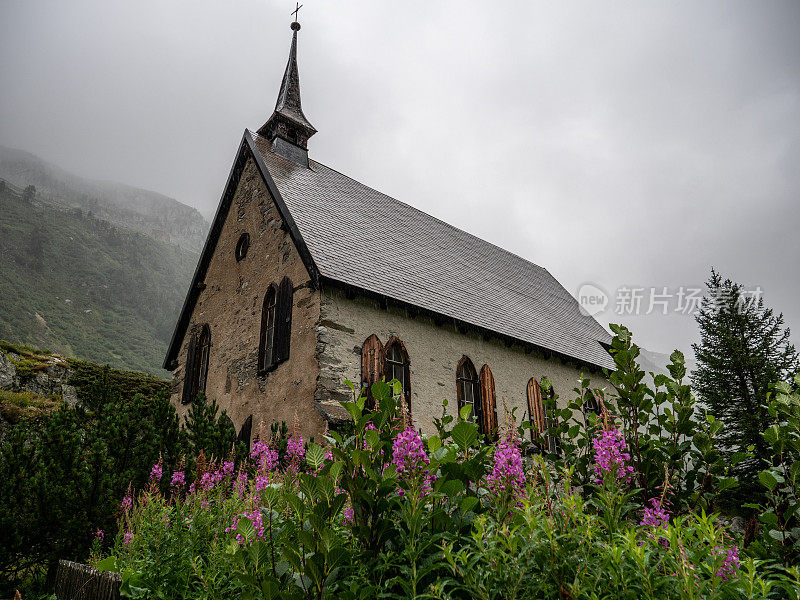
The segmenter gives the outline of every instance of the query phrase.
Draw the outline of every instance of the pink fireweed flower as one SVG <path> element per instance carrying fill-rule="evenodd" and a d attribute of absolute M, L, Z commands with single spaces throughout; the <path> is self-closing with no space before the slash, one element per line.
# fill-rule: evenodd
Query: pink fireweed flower
<path fill-rule="evenodd" d="M 670 513 L 663 507 L 659 498 L 654 498 L 650 500 L 651 506 L 644 509 L 643 516 L 640 522 L 639 526 L 648 531 L 648 536 L 654 539 L 658 531 L 664 532 L 669 526 Z M 669 542 L 666 538 L 659 536 L 658 542 L 663 546 L 668 546 Z"/>
<path fill-rule="evenodd" d="M 132 508 L 133 503 L 132 498 L 130 495 L 126 495 L 123 499 L 120 505 L 120 509 L 124 512 L 126 512 Z"/>
<path fill-rule="evenodd" d="M 279 457 L 277 452 L 266 443 L 260 441 L 255 443 L 251 452 L 251 458 L 257 461 L 258 467 L 262 472 L 271 472 L 277 470 L 279 463 Z"/>
<path fill-rule="evenodd" d="M 124 546 L 128 546 L 132 541 L 134 536 L 133 532 L 125 532 L 123 538 L 123 544 Z"/>
<path fill-rule="evenodd" d="M 287 442 L 287 455 L 291 461 L 292 460 L 302 461 L 305 455 L 304 445 L 302 436 L 296 436 L 292 435 Z"/>
<path fill-rule="evenodd" d="M 661 500 L 658 498 L 653 498 L 650 502 L 652 507 L 644 509 L 643 517 L 640 523 L 640 526 L 645 527 L 651 527 L 655 528 L 668 527 L 670 514 L 661 506 Z"/>
<path fill-rule="evenodd" d="M 271 479 L 272 479 L 270 472 L 265 474 L 258 473 L 255 478 L 256 484 L 256 491 L 259 492 L 265 489 L 272 483 Z"/>
<path fill-rule="evenodd" d="M 227 477 L 231 475 L 234 471 L 234 461 L 224 461 L 221 469 L 223 476 Z"/>
<path fill-rule="evenodd" d="M 220 482 L 223 478 L 222 472 L 218 471 L 208 472 L 203 474 L 200 481 L 199 485 L 201 490 L 209 491 L 213 490 L 216 484 Z"/>
<path fill-rule="evenodd" d="M 371 430 L 377 431 L 377 429 L 375 425 L 371 422 L 368 422 L 364 429 L 365 432 Z M 365 438 L 362 445 L 364 450 L 369 450 L 369 445 Z"/>
<path fill-rule="evenodd" d="M 354 518 L 354 510 L 348 499 L 348 503 L 344 506 L 343 513 L 343 525 L 352 525 L 355 523 Z"/>
<path fill-rule="evenodd" d="M 397 436 L 393 443 L 393 462 L 396 467 L 396 472 L 399 477 L 411 481 L 419 480 L 421 484 L 421 490 L 423 497 L 431 492 L 431 486 L 435 478 L 429 472 L 427 468 L 430 462 L 423 447 L 423 443 L 417 431 L 412 427 L 408 427 Z M 397 492 L 402 496 L 404 492 L 401 487 Z"/>
<path fill-rule="evenodd" d="M 524 494 L 526 483 L 526 478 L 523 468 L 521 453 L 517 444 L 512 440 L 503 439 L 499 442 L 494 453 L 494 464 L 493 471 L 487 478 L 489 489 L 498 496 L 508 492 L 517 501 L 521 500 Z"/>
<path fill-rule="evenodd" d="M 352 525 L 355 523 L 354 518 L 354 511 L 351 500 L 349 495 L 347 495 L 343 509 L 343 525 Z M 336 487 L 335 490 L 335 494 L 338 495 L 345 493 L 342 488 Z"/>
<path fill-rule="evenodd" d="M 237 531 L 241 518 L 246 518 L 251 521 L 255 530 L 255 534 L 257 538 L 264 538 L 265 529 L 262 520 L 262 515 L 259 508 L 254 508 L 253 510 L 244 512 L 241 516 L 237 516 L 233 518 L 231 526 L 230 526 L 224 530 L 229 533 Z M 234 536 L 238 544 L 243 545 L 246 541 L 242 535 L 237 532 Z"/>
<path fill-rule="evenodd" d="M 170 486 L 173 492 L 179 492 L 185 485 L 185 475 L 183 471 L 177 471 L 172 474 Z"/>
<path fill-rule="evenodd" d="M 627 464 L 631 457 L 627 450 L 627 445 L 623 435 L 615 426 L 611 425 L 592 440 L 593 448 L 595 452 L 593 467 L 596 483 L 602 484 L 607 473 L 611 473 L 616 479 L 629 483 L 634 470 L 632 466 Z"/>
<path fill-rule="evenodd" d="M 248 480 L 248 476 L 246 471 L 240 471 L 237 476 L 234 485 L 234 492 L 238 498 L 242 498 L 244 496 L 247 486 Z"/>
<path fill-rule="evenodd" d="M 150 475 L 150 481 L 154 483 L 159 483 L 162 477 L 163 471 L 162 466 L 160 461 L 154 465 L 151 470 Z"/>
<path fill-rule="evenodd" d="M 101 542 L 104 540 L 104 531 L 98 528 L 94 533 L 94 538 Z"/>
<path fill-rule="evenodd" d="M 736 573 L 740 565 L 740 561 L 738 555 L 738 548 L 734 545 L 727 549 L 722 546 L 717 546 L 713 549 L 712 554 L 715 558 L 719 556 L 724 556 L 722 564 L 715 574 L 719 577 L 724 581 L 727 581 L 736 577 Z"/>

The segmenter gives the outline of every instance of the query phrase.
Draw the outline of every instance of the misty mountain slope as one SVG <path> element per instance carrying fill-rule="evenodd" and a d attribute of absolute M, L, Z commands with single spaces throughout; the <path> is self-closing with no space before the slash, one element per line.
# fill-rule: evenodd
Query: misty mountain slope
<path fill-rule="evenodd" d="M 670 354 L 655 352 L 644 348 L 640 348 L 640 356 L 638 357 L 639 367 L 647 373 L 653 372 L 657 375 L 660 374 L 669 375 L 669 371 L 666 367 L 671 362 L 670 358 Z M 696 369 L 696 363 L 694 355 L 690 352 L 688 355 L 684 354 L 687 374 Z"/>
<path fill-rule="evenodd" d="M 27 202 L 7 187 L 0 191 L 0 339 L 44 347 L 60 353 L 122 368 L 145 371 L 163 376 L 160 366 L 197 259 L 197 254 L 100 220 L 79 209 L 67 209 L 39 201 Z"/>
<path fill-rule="evenodd" d="M 92 212 L 94 216 L 143 233 L 157 240 L 174 244 L 186 249 L 199 252 L 202 248 L 209 225 L 197 210 L 161 194 L 114 182 L 93 180 L 79 177 L 24 151 L 0 146 L 0 177 L 21 188 L 31 184 L 37 188 L 37 197 L 43 201 L 75 207 Z"/>

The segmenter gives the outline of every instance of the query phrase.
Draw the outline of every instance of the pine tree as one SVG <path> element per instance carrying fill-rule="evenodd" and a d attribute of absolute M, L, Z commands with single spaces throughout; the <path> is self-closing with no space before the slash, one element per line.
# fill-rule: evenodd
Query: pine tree
<path fill-rule="evenodd" d="M 767 395 L 772 385 L 792 377 L 799 370 L 798 355 L 790 341 L 790 329 L 784 327 L 783 314 L 775 315 L 772 309 L 766 307 L 762 296 L 746 292 L 741 285 L 723 277 L 713 269 L 706 284 L 707 292 L 696 318 L 700 328 L 701 342 L 693 345 L 698 367 L 692 375 L 693 387 L 712 415 L 724 423 L 725 428 L 720 440 L 728 456 L 754 446 L 754 455 L 735 466 L 735 473 L 740 479 L 743 490 L 754 489 L 758 471 L 763 467 L 762 458 L 769 458 L 769 450 L 760 433 L 769 426 L 770 418 L 766 408 Z"/>

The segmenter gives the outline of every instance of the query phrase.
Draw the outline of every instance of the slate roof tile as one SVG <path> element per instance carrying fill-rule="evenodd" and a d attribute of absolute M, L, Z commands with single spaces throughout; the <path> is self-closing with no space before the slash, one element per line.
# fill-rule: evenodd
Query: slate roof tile
<path fill-rule="evenodd" d="M 308 169 L 273 153 L 268 139 L 255 134 L 253 138 L 258 149 L 322 276 L 394 299 L 538 346 L 593 365 L 613 368 L 613 360 L 600 343 L 610 343 L 612 337 L 597 321 L 581 312 L 577 301 L 547 270 L 516 255 L 364 185 L 311 159 Z"/>

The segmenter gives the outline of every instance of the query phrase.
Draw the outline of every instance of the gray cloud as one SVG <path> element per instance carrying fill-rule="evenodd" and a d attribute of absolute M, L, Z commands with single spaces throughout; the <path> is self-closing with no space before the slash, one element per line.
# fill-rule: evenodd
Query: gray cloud
<path fill-rule="evenodd" d="M 762 286 L 767 300 L 800 332 L 798 261 L 800 212 L 800 4 L 794 2 L 612 3 L 318 2 L 307 0 L 301 14 L 300 71 L 305 113 L 320 132 L 310 143 L 311 156 L 368 184 L 547 267 L 572 292 L 589 280 L 612 292 L 622 285 L 681 287 L 701 285 L 712 265 L 746 284 Z M 209 213 L 215 208 L 244 126 L 255 130 L 270 115 L 288 51 L 291 2 L 238 2 L 74 0 L 70 3 L 5 0 L 0 6 L 0 81 L 0 143 L 24 148 L 79 174 L 116 180 L 160 191 Z M 691 317 L 674 315 L 626 318 L 642 343 L 655 350 L 688 349 L 697 329 Z M 621 320 L 607 312 L 600 322 Z"/>

